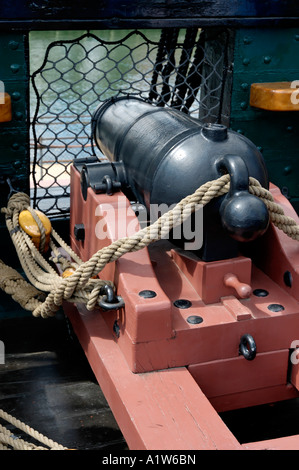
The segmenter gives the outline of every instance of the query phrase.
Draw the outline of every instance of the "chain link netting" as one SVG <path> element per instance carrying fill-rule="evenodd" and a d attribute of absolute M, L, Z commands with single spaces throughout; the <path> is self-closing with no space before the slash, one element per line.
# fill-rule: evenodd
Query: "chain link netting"
<path fill-rule="evenodd" d="M 93 33 L 87 32 L 74 39 L 53 41 L 46 48 L 41 66 L 31 73 L 31 81 L 32 89 L 31 98 L 34 108 L 31 125 L 31 197 L 34 207 L 51 216 L 64 216 L 69 213 L 70 201 L 70 165 L 74 159 L 93 155 L 94 149 L 91 139 L 91 116 L 101 102 L 113 96 L 126 95 L 138 96 L 158 106 L 170 106 L 208 122 L 219 122 L 221 118 L 221 97 L 223 93 L 225 72 L 224 61 L 226 46 L 219 35 L 220 53 L 208 55 L 205 46 L 205 32 L 195 28 L 181 30 L 177 28 L 168 28 L 161 30 L 150 30 L 118 31 L 116 40 L 107 39 L 105 31 Z M 104 157 L 98 154 L 99 159 Z"/>

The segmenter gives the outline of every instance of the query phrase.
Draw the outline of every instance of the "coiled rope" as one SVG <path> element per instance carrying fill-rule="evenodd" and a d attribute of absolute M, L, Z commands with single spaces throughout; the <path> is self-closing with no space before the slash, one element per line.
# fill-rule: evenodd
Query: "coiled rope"
<path fill-rule="evenodd" d="M 92 278 L 100 273 L 107 264 L 117 260 L 126 253 L 141 250 L 150 244 L 163 238 L 174 228 L 184 222 L 199 205 L 205 206 L 214 198 L 224 195 L 230 190 L 230 177 L 227 173 L 218 179 L 205 183 L 192 194 L 184 198 L 171 210 L 161 216 L 157 221 L 141 230 L 132 236 L 119 239 L 95 253 L 88 261 L 83 262 L 53 229 L 52 236 L 65 250 L 74 261 L 75 271 L 70 277 L 64 279 L 60 276 L 56 272 L 37 250 L 29 237 L 22 229 L 19 224 L 19 212 L 29 207 L 30 200 L 28 195 L 21 193 L 14 194 L 10 199 L 6 208 L 1 209 L 6 218 L 6 223 L 24 271 L 29 280 L 38 291 L 30 301 L 27 299 L 27 307 L 32 309 L 33 315 L 45 317 L 52 316 L 57 311 L 64 301 L 79 302 L 86 304 L 87 309 L 91 310 L 97 305 L 100 289 L 107 281 Z M 285 215 L 282 207 L 275 203 L 272 194 L 260 185 L 256 179 L 250 177 L 249 184 L 250 193 L 262 199 L 269 211 L 270 219 L 274 225 L 295 240 L 299 241 L 299 227 L 294 219 Z M 0 263 L 0 287 L 11 289 L 15 288 L 9 284 L 7 272 L 5 284 L 1 279 L 1 267 L 4 263 Z M 52 239 L 49 245 L 59 261 L 59 252 Z M 37 297 L 43 293 L 48 293 L 44 301 Z M 13 282 L 20 282 L 17 278 Z"/>
<path fill-rule="evenodd" d="M 2 208 L 2 212 L 5 214 L 6 224 L 17 253 L 20 263 L 30 283 L 29 283 L 14 269 L 6 265 L 0 259 L 0 288 L 10 295 L 24 308 L 33 312 L 33 316 L 39 316 L 38 310 L 44 302 L 46 293 L 53 291 L 59 286 L 62 278 L 50 264 L 41 253 L 45 244 L 45 235 L 43 225 L 37 214 L 30 206 L 30 199 L 28 195 L 24 193 L 16 193 L 10 199 L 6 208 Z M 76 254 L 64 241 L 52 227 L 50 245 L 52 253 L 51 260 L 55 263 L 60 264 L 63 271 L 68 267 L 76 268 L 83 262 Z M 106 285 L 114 285 L 109 281 L 104 281 L 98 278 L 88 280 L 84 287 L 77 289 L 73 296 L 68 297 L 70 302 L 85 303 L 90 311 L 95 307 L 100 297 L 99 293 L 102 287 Z M 19 223 L 19 213 L 24 210 L 29 210 L 37 223 L 41 235 L 40 252 L 36 247 L 30 238 L 21 227 Z M 70 256 L 71 260 L 63 256 L 54 241 Z M 45 317 L 50 315 L 44 315 L 40 314 Z"/>
<path fill-rule="evenodd" d="M 59 444 L 45 436 L 40 433 L 19 420 L 15 418 L 0 408 L 0 418 L 5 421 L 11 424 L 15 427 L 24 432 L 28 435 L 32 437 L 37 441 L 43 444 L 43 446 L 34 444 L 17 437 L 9 430 L 4 426 L 0 424 L 0 450 L 67 450 L 67 448 Z"/>

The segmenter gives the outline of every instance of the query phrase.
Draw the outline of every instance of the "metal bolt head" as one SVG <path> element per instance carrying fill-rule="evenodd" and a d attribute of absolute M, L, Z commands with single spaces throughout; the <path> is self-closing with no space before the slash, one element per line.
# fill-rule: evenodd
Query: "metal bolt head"
<path fill-rule="evenodd" d="M 10 67 L 11 70 L 14 74 L 18 72 L 20 68 L 20 65 L 18 64 L 12 64 Z"/>
<path fill-rule="evenodd" d="M 292 166 L 290 165 L 288 165 L 284 168 L 283 173 L 284 175 L 288 175 L 292 173 Z"/>
<path fill-rule="evenodd" d="M 21 96 L 22 95 L 18 92 L 13 92 L 12 94 L 12 98 L 15 102 L 16 101 L 20 100 Z"/>
<path fill-rule="evenodd" d="M 145 298 L 153 298 L 157 296 L 155 295 L 157 295 L 155 291 L 149 290 L 143 290 L 139 292 L 139 296 Z"/>
<path fill-rule="evenodd" d="M 263 289 L 255 289 L 253 292 L 254 295 L 258 297 L 265 297 L 269 295 L 269 292 L 267 290 Z"/>
<path fill-rule="evenodd" d="M 15 114 L 15 118 L 17 121 L 21 121 L 23 118 L 23 114 L 20 112 L 16 112 Z"/>
<path fill-rule="evenodd" d="M 185 299 L 179 299 L 175 301 L 174 302 L 174 306 L 181 309 L 186 309 L 191 307 L 192 305 L 192 304 L 189 300 Z"/>
<path fill-rule="evenodd" d="M 195 315 L 191 316 L 190 315 L 187 319 L 187 322 L 191 324 L 199 324 L 203 322 L 203 318 L 199 316 Z"/>
<path fill-rule="evenodd" d="M 245 82 L 241 84 L 241 86 L 242 90 L 247 91 L 249 87 L 249 84 Z"/>
<path fill-rule="evenodd" d="M 267 307 L 270 311 L 274 312 L 278 312 L 284 310 L 284 307 L 280 304 L 271 304 Z"/>

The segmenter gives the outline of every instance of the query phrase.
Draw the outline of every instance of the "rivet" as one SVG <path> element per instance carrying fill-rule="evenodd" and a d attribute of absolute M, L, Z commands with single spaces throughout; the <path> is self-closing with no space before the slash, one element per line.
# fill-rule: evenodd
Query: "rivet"
<path fill-rule="evenodd" d="M 299 41 L 299 34 L 296 34 L 295 37 L 295 41 Z"/>
<path fill-rule="evenodd" d="M 15 50 L 18 48 L 19 44 L 19 42 L 13 40 L 9 42 L 8 45 L 10 49 Z"/>
<path fill-rule="evenodd" d="M 247 45 L 251 43 L 252 41 L 253 40 L 249 37 L 247 36 L 243 38 L 243 43 Z"/>
<path fill-rule="evenodd" d="M 267 290 L 263 289 L 255 289 L 253 292 L 254 295 L 258 297 L 265 297 L 269 295 L 269 292 Z"/>
<path fill-rule="evenodd" d="M 247 103 L 245 102 L 241 102 L 240 106 L 242 110 L 246 110 L 247 108 Z"/>
<path fill-rule="evenodd" d="M 22 162 L 18 160 L 15 160 L 13 163 L 13 167 L 16 169 L 20 169 L 22 166 Z"/>
<path fill-rule="evenodd" d="M 245 91 L 248 90 L 249 86 L 249 84 L 245 82 L 241 84 L 241 88 Z"/>
<path fill-rule="evenodd" d="M 15 115 L 16 120 L 21 121 L 23 118 L 23 114 L 20 112 L 16 112 Z"/>
<path fill-rule="evenodd" d="M 18 101 L 21 97 L 21 94 L 18 92 L 13 92 L 12 94 L 12 98 L 14 101 Z"/>
<path fill-rule="evenodd" d="M 151 298 L 156 297 L 157 293 L 151 290 L 143 290 L 139 292 L 139 296 L 145 298 Z"/>
<path fill-rule="evenodd" d="M 183 299 L 179 299 L 175 301 L 174 302 L 174 306 L 178 307 L 176 308 L 185 309 L 189 308 L 193 305 L 192 304 L 189 300 Z"/>
<path fill-rule="evenodd" d="M 264 58 L 264 62 L 265 64 L 269 64 L 271 61 L 271 57 L 269 56 L 265 56 Z"/>
<path fill-rule="evenodd" d="M 18 150 L 20 146 L 19 145 L 18 143 L 13 143 L 12 146 L 13 151 L 14 150 Z"/>
<path fill-rule="evenodd" d="M 190 315 L 187 319 L 187 322 L 191 324 L 198 324 L 203 322 L 203 318 L 199 316 L 195 315 L 191 316 Z"/>
<path fill-rule="evenodd" d="M 257 149 L 262 153 L 263 152 L 263 148 L 260 146 L 258 146 Z"/>
<path fill-rule="evenodd" d="M 250 59 L 246 58 L 244 58 L 243 61 L 243 65 L 248 65 L 250 63 Z"/>
<path fill-rule="evenodd" d="M 238 129 L 237 132 L 238 133 L 243 135 L 244 133 L 245 132 L 241 129 Z"/>
<path fill-rule="evenodd" d="M 284 310 L 284 307 L 280 304 L 271 304 L 267 307 L 270 311 L 274 312 L 278 312 Z"/>
<path fill-rule="evenodd" d="M 292 167 L 293 166 L 289 165 L 285 167 L 283 173 L 285 175 L 289 175 L 292 171 Z"/>
<path fill-rule="evenodd" d="M 292 132 L 293 130 L 293 126 L 289 125 L 291 126 L 287 126 L 286 130 L 289 132 Z"/>
<path fill-rule="evenodd" d="M 13 73 L 17 73 L 19 71 L 20 67 L 20 65 L 18 64 L 12 64 L 10 67 L 10 68 Z"/>

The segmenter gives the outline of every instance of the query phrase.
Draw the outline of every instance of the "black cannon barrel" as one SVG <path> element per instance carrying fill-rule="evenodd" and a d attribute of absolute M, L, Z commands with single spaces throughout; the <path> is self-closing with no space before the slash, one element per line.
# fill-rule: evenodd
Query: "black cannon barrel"
<path fill-rule="evenodd" d="M 198 120 L 194 119 L 183 113 L 171 108 L 156 107 L 142 100 L 135 98 L 119 98 L 107 101 L 98 108 L 94 116 L 94 139 L 100 151 L 112 161 L 123 161 L 126 171 L 128 181 L 138 201 L 144 203 L 148 209 L 150 204 L 173 204 L 195 191 L 199 186 L 210 180 L 216 179 L 223 174 L 216 163 L 219 158 L 227 154 L 240 156 L 245 162 L 249 175 L 257 179 L 263 187 L 268 187 L 268 177 L 263 158 L 255 145 L 242 135 L 227 129 L 224 125 L 212 124 L 202 125 Z"/>
<path fill-rule="evenodd" d="M 228 194 L 210 203 L 204 208 L 205 238 L 213 246 L 211 253 L 218 250 L 219 238 L 240 241 L 251 241 L 265 232 L 269 223 L 269 215 L 266 207 L 262 201 L 249 193 L 249 176 L 256 178 L 264 188 L 268 188 L 268 175 L 262 155 L 254 144 L 244 136 L 220 124 L 203 124 L 198 120 L 172 108 L 156 107 L 140 99 L 131 97 L 123 97 L 106 101 L 97 109 L 93 117 L 93 137 L 100 151 L 115 165 L 123 164 L 127 183 L 139 203 L 143 203 L 151 214 L 153 206 L 167 205 L 171 206 L 193 192 L 200 186 L 208 181 L 217 179 L 226 172 L 231 175 L 231 188 Z M 236 252 L 235 248 L 227 250 L 228 256 Z M 232 245 L 229 240 L 226 245 Z"/>

